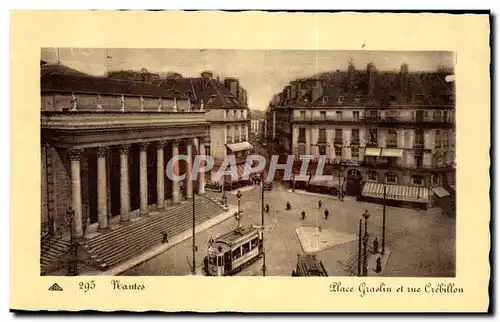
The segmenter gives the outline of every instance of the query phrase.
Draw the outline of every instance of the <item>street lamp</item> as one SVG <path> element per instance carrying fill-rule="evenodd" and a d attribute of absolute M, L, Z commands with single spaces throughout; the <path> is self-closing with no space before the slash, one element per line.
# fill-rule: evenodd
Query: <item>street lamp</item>
<path fill-rule="evenodd" d="M 363 260 L 363 276 L 367 276 L 368 272 L 367 253 L 368 241 L 368 237 L 367 226 L 368 218 L 371 216 L 367 209 L 362 215 L 365 220 L 365 228 L 364 241 Z"/>
<path fill-rule="evenodd" d="M 227 198 L 225 188 L 226 181 L 225 172 L 223 176 L 222 194 L 222 199 L 225 206 L 227 207 Z"/>
<path fill-rule="evenodd" d="M 77 259 L 78 258 L 77 253 L 77 246 L 74 241 L 73 234 L 73 221 L 75 213 L 75 211 L 70 207 L 68 211 L 66 212 L 67 218 L 69 222 L 70 234 L 70 249 L 67 260 L 67 264 L 68 276 L 77 276 L 78 274 Z"/>
<path fill-rule="evenodd" d="M 262 172 L 261 179 L 261 199 L 262 203 L 261 212 L 261 219 L 262 239 L 261 237 L 262 242 L 263 262 L 261 270 L 262 270 L 262 276 L 266 276 L 266 263 L 265 265 L 266 256 L 264 246 L 264 197 L 264 172 Z"/>
<path fill-rule="evenodd" d="M 387 191 L 387 184 L 384 184 L 384 196 L 383 213 L 382 232 L 382 249 L 381 254 L 384 255 L 385 253 L 385 240 L 386 222 L 386 205 L 387 201 L 386 197 Z"/>
<path fill-rule="evenodd" d="M 238 210 L 235 214 L 235 217 L 238 222 L 237 230 L 238 228 L 238 231 L 241 227 L 240 228 L 241 213 L 240 204 L 240 200 L 242 196 L 242 194 L 240 190 L 238 190 L 236 195 L 238 203 Z"/>

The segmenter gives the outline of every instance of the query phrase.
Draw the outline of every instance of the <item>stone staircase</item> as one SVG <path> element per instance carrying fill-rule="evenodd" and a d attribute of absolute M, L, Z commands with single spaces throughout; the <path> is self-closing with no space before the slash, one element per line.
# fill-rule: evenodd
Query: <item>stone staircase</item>
<path fill-rule="evenodd" d="M 185 231 L 192 227 L 192 201 L 187 201 L 178 206 L 169 207 L 161 211 L 160 213 L 131 224 L 119 227 L 103 234 L 85 240 L 81 245 L 90 257 L 90 264 L 101 270 L 105 270 L 128 259 L 137 256 L 151 247 L 161 244 L 162 240 L 162 233 L 167 232 L 169 240 L 176 235 Z M 209 219 L 218 215 L 224 211 L 223 207 L 212 199 L 204 197 L 196 197 L 196 207 L 195 222 L 197 225 Z"/>
<path fill-rule="evenodd" d="M 59 269 L 64 266 L 65 262 L 64 258 L 68 252 L 70 247 L 70 241 L 58 238 L 50 237 L 43 239 L 41 243 L 41 255 L 40 259 L 41 271 L 41 275 L 45 275 L 50 272 Z"/>

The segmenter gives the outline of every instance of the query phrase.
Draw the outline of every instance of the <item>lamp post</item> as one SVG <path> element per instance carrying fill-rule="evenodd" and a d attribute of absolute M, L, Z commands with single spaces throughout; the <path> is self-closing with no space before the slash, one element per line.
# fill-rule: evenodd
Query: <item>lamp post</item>
<path fill-rule="evenodd" d="M 367 253 L 368 241 L 368 237 L 367 226 L 368 218 L 371 216 L 367 209 L 362 215 L 365 220 L 364 242 L 363 257 L 363 276 L 367 276 L 368 272 Z"/>
<path fill-rule="evenodd" d="M 238 229 L 239 231 L 240 227 L 241 213 L 240 204 L 240 200 L 242 196 L 242 194 L 240 190 L 238 190 L 236 195 L 238 203 L 238 210 L 236 214 L 235 215 L 236 219 L 238 222 L 237 230 Z"/>
<path fill-rule="evenodd" d="M 357 272 L 357 276 L 362 276 L 361 271 L 361 267 L 362 249 L 362 219 L 360 219 L 359 222 L 359 231 L 358 250 L 358 261 Z"/>
<path fill-rule="evenodd" d="M 77 276 L 78 274 L 77 259 L 77 246 L 74 241 L 73 234 L 73 221 L 75 213 L 75 211 L 70 207 L 68 211 L 66 212 L 67 218 L 69 222 L 70 234 L 70 250 L 68 255 L 67 264 L 68 276 Z"/>
<path fill-rule="evenodd" d="M 384 255 L 385 253 L 385 240 L 386 222 L 386 200 L 387 186 L 385 183 L 384 188 L 384 195 L 383 214 L 382 233 L 382 249 L 381 254 Z"/>
<path fill-rule="evenodd" d="M 196 249 L 195 230 L 195 193 L 192 193 L 192 204 L 193 202 L 192 209 L 192 275 L 196 275 L 196 267 L 195 269 L 196 262 L 196 258 L 195 260 L 196 254 Z"/>
<path fill-rule="evenodd" d="M 262 203 L 261 212 L 262 240 L 263 264 L 261 269 L 262 271 L 262 276 L 266 276 L 266 256 L 264 246 L 264 172 L 262 172 L 261 189 L 261 199 Z"/>
<path fill-rule="evenodd" d="M 223 178 L 222 193 L 222 199 L 225 206 L 227 207 L 227 198 L 225 188 L 226 181 L 225 174 L 224 172 Z"/>

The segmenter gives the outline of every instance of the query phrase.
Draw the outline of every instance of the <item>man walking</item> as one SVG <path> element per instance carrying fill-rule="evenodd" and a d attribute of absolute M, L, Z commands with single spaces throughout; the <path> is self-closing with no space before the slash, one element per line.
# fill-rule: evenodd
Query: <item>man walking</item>
<path fill-rule="evenodd" d="M 325 219 L 328 219 L 329 213 L 328 209 L 326 209 L 324 213 L 325 215 Z"/>

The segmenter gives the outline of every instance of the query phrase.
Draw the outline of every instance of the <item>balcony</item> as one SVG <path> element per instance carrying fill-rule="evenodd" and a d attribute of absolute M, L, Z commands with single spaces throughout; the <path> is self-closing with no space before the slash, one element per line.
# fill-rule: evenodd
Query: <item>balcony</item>
<path fill-rule="evenodd" d="M 344 142 L 342 137 L 335 137 L 334 140 L 334 144 L 337 145 L 343 145 L 343 141 Z"/>
<path fill-rule="evenodd" d="M 364 124 L 366 125 L 385 126 L 389 127 L 398 126 L 403 126 L 405 125 L 432 128 L 454 128 L 454 121 L 450 118 L 430 118 L 432 117 L 413 119 L 406 117 L 391 117 L 369 116 L 354 116 L 350 117 L 344 116 L 341 119 L 333 116 L 306 116 L 304 117 L 294 117 L 291 122 L 298 124 L 310 124 L 314 123 L 319 124 L 326 124 L 324 123 L 333 124 L 356 125 Z"/>
<path fill-rule="evenodd" d="M 370 141 L 368 140 L 366 144 L 367 147 L 378 147 L 378 142 L 374 141 Z"/>
<path fill-rule="evenodd" d="M 226 138 L 226 142 L 229 143 L 233 143 L 232 137 L 228 136 Z"/>
<path fill-rule="evenodd" d="M 444 171 L 450 171 L 455 169 L 455 165 L 453 162 L 447 163 L 423 164 L 424 163 L 408 164 L 401 161 L 403 160 L 395 160 L 392 158 L 385 159 L 380 157 L 378 160 L 372 160 L 367 158 L 361 162 L 361 166 L 362 165 L 369 168 L 380 169 L 408 170 Z"/>
<path fill-rule="evenodd" d="M 304 143 L 306 143 L 306 139 L 305 136 L 299 136 L 298 139 L 298 143 L 306 144 Z"/>
<path fill-rule="evenodd" d="M 360 138 L 358 137 L 352 137 L 350 143 L 352 145 L 360 145 Z"/>
<path fill-rule="evenodd" d="M 397 148 L 397 143 L 393 142 L 387 142 L 386 145 L 387 148 Z"/>
<path fill-rule="evenodd" d="M 319 137 L 317 143 L 318 144 L 326 144 L 327 142 L 327 141 L 326 137 Z"/>

